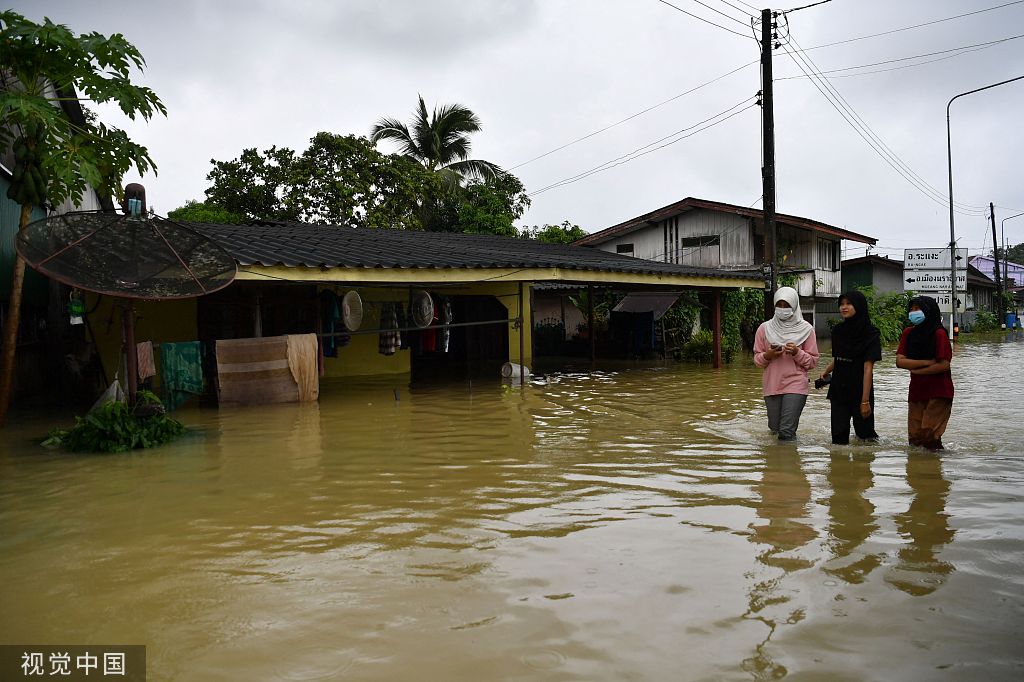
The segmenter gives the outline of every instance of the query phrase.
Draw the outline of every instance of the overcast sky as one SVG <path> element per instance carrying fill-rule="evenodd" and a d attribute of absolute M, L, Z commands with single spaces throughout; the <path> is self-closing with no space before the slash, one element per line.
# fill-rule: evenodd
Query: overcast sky
<path fill-rule="evenodd" d="M 567 185 L 536 194 L 522 224 L 574 222 L 593 232 L 689 196 L 760 207 L 761 109 L 745 109 L 761 86 L 756 64 L 543 158 L 530 160 L 759 59 L 742 0 L 701 0 L 727 17 L 691 0 L 671 0 L 675 6 L 720 25 L 712 26 L 656 0 L 178 0 L 174 2 L 36 0 L 14 9 L 36 20 L 46 16 L 77 31 L 122 32 L 144 55 L 149 65 L 139 81 L 157 91 L 169 115 L 136 125 L 103 108 L 100 116 L 149 148 L 160 174 L 143 178 L 150 204 L 161 214 L 203 195 L 211 159 L 232 160 L 246 147 L 286 146 L 301 151 L 318 130 L 366 135 L 380 116 L 410 120 L 418 92 L 428 104 L 457 102 L 472 108 L 482 119 L 483 130 L 473 138 L 473 155 L 513 170 L 531 193 L 639 150 L 651 152 Z M 942 198 L 931 199 L 882 160 L 780 48 L 774 60 L 778 210 L 815 219 L 879 238 L 879 252 L 901 257 L 903 247 L 944 246 L 948 241 L 945 105 L 956 94 L 1024 74 L 1024 36 L 965 53 L 945 51 L 1024 35 L 1024 2 L 918 28 L 818 49 L 806 49 L 1004 5 L 1008 0 L 834 0 L 787 14 L 789 51 L 800 48 L 821 72 L 887 62 L 828 74 L 832 85 L 881 142 Z M 1024 210 L 1024 80 L 958 99 L 952 106 L 954 200 L 970 207 L 955 220 L 960 245 L 977 251 L 993 242 L 984 214 L 994 201 L 997 221 Z M 647 145 L 728 110 L 741 112 L 713 127 L 658 149 Z M 1024 242 L 1023 217 L 1007 222 L 1007 242 Z M 796 0 L 771 9 L 788 10 L 815 0 Z"/>

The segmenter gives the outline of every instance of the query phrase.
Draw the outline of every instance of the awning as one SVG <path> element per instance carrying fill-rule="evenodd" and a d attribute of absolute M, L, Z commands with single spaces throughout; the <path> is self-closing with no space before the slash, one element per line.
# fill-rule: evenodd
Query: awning
<path fill-rule="evenodd" d="M 616 305 L 612 312 L 640 313 L 649 312 L 654 312 L 654 320 L 660 319 L 672 306 L 679 299 L 679 294 L 675 294 L 656 292 L 635 292 L 629 294 Z"/>

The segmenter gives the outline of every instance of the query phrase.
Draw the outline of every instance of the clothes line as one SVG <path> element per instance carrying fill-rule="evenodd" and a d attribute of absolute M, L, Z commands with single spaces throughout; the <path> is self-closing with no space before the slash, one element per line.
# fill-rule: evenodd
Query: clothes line
<path fill-rule="evenodd" d="M 455 327 L 464 327 L 503 324 L 509 324 L 522 323 L 522 318 L 508 318 L 507 319 L 467 322 L 431 325 L 423 327 L 411 326 L 365 330 L 324 333 L 316 334 L 321 338 L 328 338 L 342 336 L 348 336 L 368 334 L 377 334 L 385 332 L 399 332 L 436 330 Z"/>

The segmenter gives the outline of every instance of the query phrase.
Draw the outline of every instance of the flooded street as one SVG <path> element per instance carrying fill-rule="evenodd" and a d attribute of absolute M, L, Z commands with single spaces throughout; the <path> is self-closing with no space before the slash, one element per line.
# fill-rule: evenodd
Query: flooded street
<path fill-rule="evenodd" d="M 319 405 L 179 412 L 192 433 L 172 445 L 132 455 L 74 456 L 42 450 L 31 441 L 54 425 L 43 418 L 15 421 L 0 444 L 0 642 L 146 644 L 150 680 L 707 680 L 818 679 L 841 680 L 1016 680 L 1024 677 L 1024 423 L 1020 409 L 1024 342 L 962 344 L 953 361 L 957 398 L 941 457 L 905 446 L 908 373 L 895 369 L 891 348 L 876 375 L 878 445 L 831 446 L 824 390 L 809 399 L 796 444 L 778 444 L 767 433 L 758 371 L 748 356 L 723 370 L 677 364 L 545 377 L 521 389 L 494 383 L 414 389 L 385 381 L 324 387 Z"/>

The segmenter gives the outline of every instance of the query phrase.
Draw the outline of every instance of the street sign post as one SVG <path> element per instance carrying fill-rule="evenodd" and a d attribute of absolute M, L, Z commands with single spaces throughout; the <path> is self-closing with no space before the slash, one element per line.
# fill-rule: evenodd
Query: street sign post
<path fill-rule="evenodd" d="M 945 270 L 948 276 L 951 270 L 950 257 L 950 248 L 933 248 L 905 249 L 904 264 L 904 270 L 919 270 L 924 269 Z M 964 248 L 957 248 L 955 257 L 958 270 L 966 268 L 968 261 L 968 250 Z"/>
<path fill-rule="evenodd" d="M 944 293 L 933 293 L 927 294 L 937 302 L 940 312 L 944 314 L 948 314 L 952 313 L 951 298 L 951 293 L 948 292 Z M 965 312 L 964 299 L 964 295 L 960 294 L 958 298 L 957 312 L 961 313 Z"/>
<path fill-rule="evenodd" d="M 904 270 L 904 290 L 924 293 L 937 292 L 944 292 L 949 294 L 951 289 L 950 280 L 951 274 L 950 270 Z M 965 270 L 957 269 L 956 285 L 958 292 L 965 292 L 967 283 Z"/>

